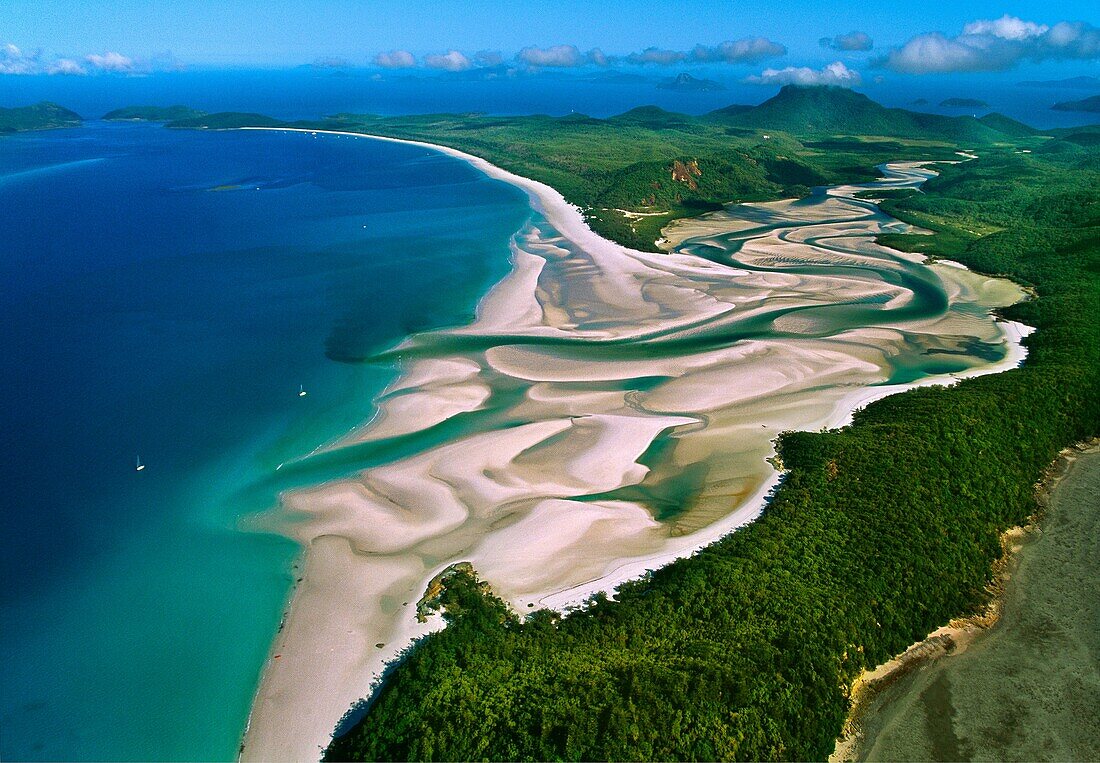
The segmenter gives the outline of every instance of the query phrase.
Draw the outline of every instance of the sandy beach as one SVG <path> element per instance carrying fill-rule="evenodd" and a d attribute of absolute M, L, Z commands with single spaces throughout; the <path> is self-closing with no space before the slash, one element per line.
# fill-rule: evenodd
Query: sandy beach
<path fill-rule="evenodd" d="M 875 245 L 875 234 L 910 230 L 852 195 L 865 189 L 915 186 L 935 173 L 919 163 L 888 164 L 882 183 L 836 187 L 809 200 L 741 205 L 676 223 L 665 230 L 668 254 L 635 252 L 597 236 L 558 191 L 451 148 L 397 140 L 460 159 L 488 175 L 526 190 L 534 212 L 512 241 L 513 271 L 484 297 L 470 325 L 412 336 L 391 353 L 400 360 L 401 375 L 378 400 L 376 418 L 327 450 L 394 438 L 414 438 L 444 423 L 457 433 L 397 460 L 285 494 L 261 524 L 302 544 L 304 567 L 255 699 L 241 754 L 243 760 L 316 760 L 342 715 L 368 692 L 388 662 L 439 622 L 417 623 L 414 608 L 430 579 L 454 562 L 468 561 L 516 611 L 577 606 L 593 595 L 696 551 L 757 517 L 781 477 L 770 461 L 780 432 L 844 426 L 856 411 L 876 399 L 924 384 L 952 384 L 965 377 L 1011 369 L 1023 361 L 1027 327 L 994 319 L 991 312 L 1025 298 L 1017 285 Z M 291 141 L 323 131 L 248 128 L 285 131 Z M 353 133 L 331 132 L 336 136 L 385 140 Z"/>

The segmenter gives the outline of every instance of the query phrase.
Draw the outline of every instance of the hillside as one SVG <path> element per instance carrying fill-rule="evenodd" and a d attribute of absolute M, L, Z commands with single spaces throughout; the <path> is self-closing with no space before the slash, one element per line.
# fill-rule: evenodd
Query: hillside
<path fill-rule="evenodd" d="M 7 133 L 79 126 L 83 121 L 82 117 L 74 112 L 54 103 L 44 101 L 34 105 L 14 108 L 0 108 L 0 133 Z"/>
<path fill-rule="evenodd" d="M 848 89 L 832 86 L 807 86 L 786 85 L 776 96 L 747 111 L 731 115 L 727 121 L 734 126 L 784 131 L 799 135 L 851 134 L 874 135 L 972 143 L 988 143 L 1003 140 L 1003 134 L 972 117 L 949 117 L 884 107 L 862 94 Z"/>
<path fill-rule="evenodd" d="M 979 121 L 988 127 L 1008 136 L 1020 138 L 1038 135 L 1040 131 L 1016 120 L 1010 118 L 998 113 L 994 112 L 978 118 Z"/>

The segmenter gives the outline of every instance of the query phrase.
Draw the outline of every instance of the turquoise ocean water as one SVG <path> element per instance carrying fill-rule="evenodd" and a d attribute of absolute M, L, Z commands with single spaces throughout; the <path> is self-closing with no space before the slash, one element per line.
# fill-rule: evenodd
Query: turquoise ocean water
<path fill-rule="evenodd" d="M 355 362 L 419 329 L 468 322 L 479 297 L 509 269 L 509 239 L 531 212 L 522 193 L 449 158 L 418 148 L 361 139 L 279 133 L 172 132 L 157 126 L 91 123 L 84 128 L 0 138 L 0 270 L 5 293 L 0 309 L 0 369 L 5 457 L 0 459 L 3 585 L 0 603 L 0 759 L 233 759 L 259 674 L 294 575 L 295 546 L 281 538 L 243 530 L 240 520 L 263 506 L 267 492 L 248 488 L 269 481 L 277 465 L 311 451 L 371 417 L 371 398 L 393 377 L 393 368 Z"/>

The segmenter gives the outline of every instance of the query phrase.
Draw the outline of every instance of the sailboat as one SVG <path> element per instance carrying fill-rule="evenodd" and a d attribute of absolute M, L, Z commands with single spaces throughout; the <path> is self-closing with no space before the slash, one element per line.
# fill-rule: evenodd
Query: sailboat
<path fill-rule="evenodd" d="M 140 456 L 136 456 L 136 462 L 135 471 L 141 471 L 145 469 L 145 465 L 141 463 Z"/>
<path fill-rule="evenodd" d="M 299 397 L 303 397 L 307 395 L 307 393 L 304 389 L 304 385 L 300 385 L 300 387 L 298 395 Z"/>

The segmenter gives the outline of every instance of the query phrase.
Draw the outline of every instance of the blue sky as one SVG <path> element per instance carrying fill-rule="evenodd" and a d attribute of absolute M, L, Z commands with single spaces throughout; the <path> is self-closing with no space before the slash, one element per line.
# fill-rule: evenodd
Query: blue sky
<path fill-rule="evenodd" d="M 505 62 L 514 62 L 517 51 L 529 46 L 554 52 L 527 59 L 560 64 L 593 64 L 592 48 L 626 65 L 629 54 L 657 48 L 646 60 L 678 65 L 702 62 L 730 64 L 749 77 L 764 71 L 808 68 L 816 72 L 835 60 L 867 77 L 884 66 L 909 75 L 948 71 L 1027 70 L 1038 62 L 1071 64 L 1084 73 L 1095 74 L 1100 56 L 1100 13 L 1095 2 L 1068 0 L 1059 3 L 1013 2 L 856 3 L 761 0 L 670 0 L 455 2 L 422 3 L 388 0 L 5 0 L 0 39 L 0 73 L 83 73 L 169 66 L 292 66 L 325 59 L 370 66 L 379 52 L 397 50 L 403 56 L 378 60 L 397 66 L 412 61 L 416 66 L 443 69 L 477 66 L 476 51 L 497 51 Z M 1007 17 L 1037 24 L 1003 31 L 988 29 L 960 38 L 968 24 Z M 1080 22 L 1070 48 L 1048 31 L 1063 21 Z M 872 41 L 870 50 L 851 49 L 865 45 L 835 36 L 859 31 Z M 739 54 L 715 47 L 725 41 L 746 41 Z M 890 55 L 918 37 L 906 56 Z M 710 54 L 690 54 L 698 44 L 709 46 Z M 451 58 L 426 58 L 455 51 Z"/>

